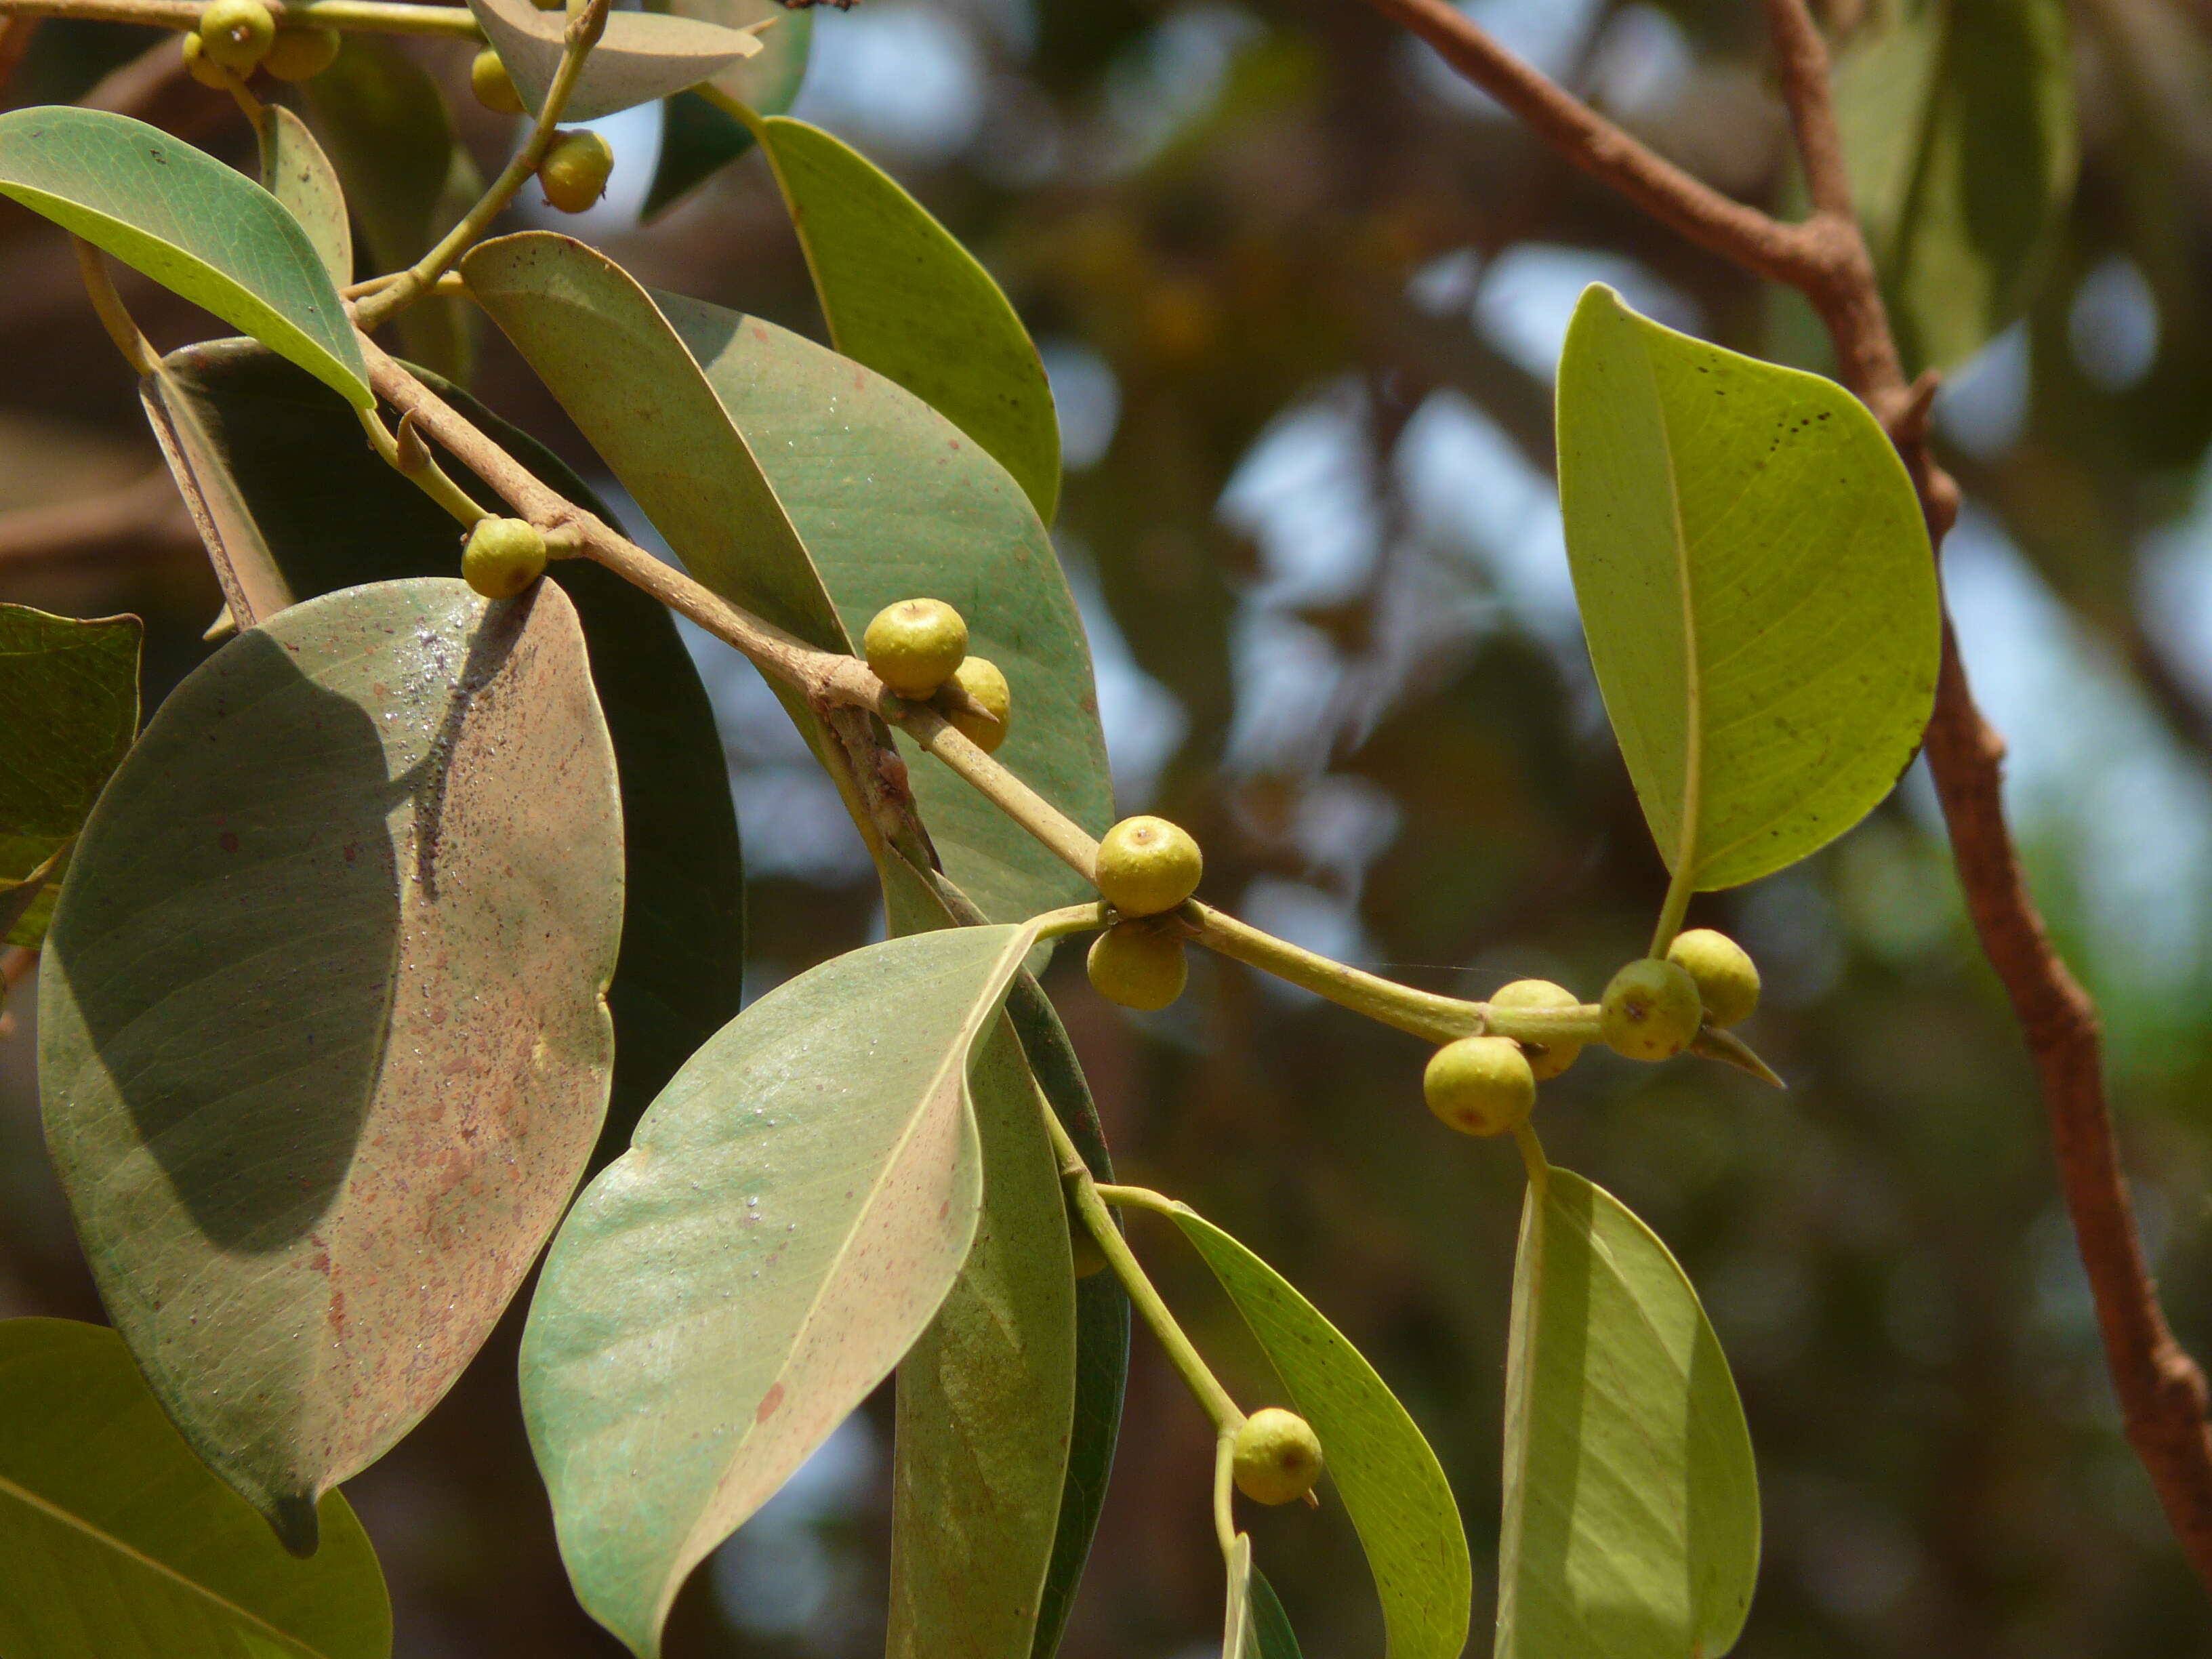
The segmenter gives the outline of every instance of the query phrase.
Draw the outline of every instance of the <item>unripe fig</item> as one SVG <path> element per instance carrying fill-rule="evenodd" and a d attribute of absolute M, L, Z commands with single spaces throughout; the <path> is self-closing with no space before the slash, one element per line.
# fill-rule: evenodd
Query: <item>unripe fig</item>
<path fill-rule="evenodd" d="M 471 532 L 462 557 L 462 574 L 474 591 L 489 599 L 507 599 L 518 594 L 543 574 L 548 557 L 543 532 L 526 521 L 510 518 L 487 517 L 478 520 Z"/>
<path fill-rule="evenodd" d="M 1176 908 L 1194 894 L 1202 874 L 1202 854 L 1196 841 L 1182 828 L 1156 816 L 1139 815 L 1116 823 L 1102 840 L 1097 862 L 1097 884 L 1103 898 L 1124 916 L 1139 917 L 1157 915 Z"/>
<path fill-rule="evenodd" d="M 513 114 L 524 112 L 526 105 L 495 49 L 488 46 L 477 53 L 471 64 L 471 82 L 473 94 L 482 105 L 496 112 Z"/>
<path fill-rule="evenodd" d="M 1758 969 L 1747 951 L 1726 935 L 1711 929 L 1692 929 L 1678 935 L 1668 949 L 1668 959 L 1685 969 L 1697 984 L 1707 1023 L 1717 1027 L 1731 1026 L 1751 1016 L 1758 1006 L 1761 986 Z"/>
<path fill-rule="evenodd" d="M 613 166 L 613 153 L 606 140 L 598 132 L 587 130 L 569 130 L 560 132 L 541 163 L 537 175 L 547 202 L 561 212 L 583 213 L 597 203 L 604 192 Z"/>
<path fill-rule="evenodd" d="M 1153 1012 L 1167 1007 L 1181 995 L 1187 981 L 1188 969 L 1182 940 L 1171 932 L 1146 921 L 1120 922 L 1099 935 L 1092 945 L 1085 963 L 1093 987 L 1111 1002 L 1139 1011 Z"/>
<path fill-rule="evenodd" d="M 181 44 L 184 65 L 190 76 L 201 84 L 218 91 L 227 91 L 240 84 L 242 77 L 222 68 L 207 54 L 200 36 L 195 33 L 187 33 L 182 35 Z"/>
<path fill-rule="evenodd" d="M 896 695 L 915 700 L 927 699 L 956 673 L 966 654 L 968 627 L 957 610 L 935 599 L 910 599 L 884 607 L 868 623 L 862 646 L 870 670 Z"/>
<path fill-rule="evenodd" d="M 1686 970 L 1671 961 L 1644 957 L 1622 967 L 1609 983 L 1602 997 L 1601 1033 L 1607 1046 L 1626 1057 L 1656 1062 L 1680 1053 L 1695 1038 L 1704 1015 L 1696 982 Z"/>
<path fill-rule="evenodd" d="M 276 33 L 274 17 L 262 0 L 210 0 L 200 14 L 198 33 L 204 55 L 218 66 L 240 75 L 249 74 L 268 54 Z"/>
<path fill-rule="evenodd" d="M 1519 980 L 1502 987 L 1488 999 L 1492 1006 L 1510 1009 L 1573 1008 L 1580 1006 L 1577 997 L 1556 983 L 1540 980 Z M 1578 1057 L 1583 1045 L 1579 1041 L 1553 1040 L 1540 1043 L 1521 1042 L 1535 1080 L 1543 1081 L 1558 1076 L 1570 1067 Z"/>
<path fill-rule="evenodd" d="M 320 26 L 300 26 L 280 28 L 261 66 L 273 78 L 287 82 L 303 82 L 320 75 L 333 64 L 342 47 L 342 37 L 337 29 Z"/>
<path fill-rule="evenodd" d="M 988 659 L 969 655 L 959 663 L 949 681 L 995 718 L 995 724 L 960 710 L 945 710 L 948 722 L 988 753 L 996 750 L 1007 735 L 1012 692 L 1002 672 Z"/>
<path fill-rule="evenodd" d="M 1469 1135 L 1486 1136 L 1508 1133 L 1526 1121 L 1535 1101 L 1536 1082 L 1529 1060 L 1515 1041 L 1494 1036 L 1479 1036 L 1455 1040 L 1436 1051 L 1424 1074 L 1424 1093 L 1431 1110 L 1446 1125 Z"/>
<path fill-rule="evenodd" d="M 1253 1500 L 1273 1506 L 1304 1498 L 1313 1488 L 1323 1468 L 1322 1448 L 1305 1419 L 1281 1407 L 1266 1407 L 1251 1414 L 1235 1434 L 1232 1452 L 1232 1476 L 1238 1489 Z"/>

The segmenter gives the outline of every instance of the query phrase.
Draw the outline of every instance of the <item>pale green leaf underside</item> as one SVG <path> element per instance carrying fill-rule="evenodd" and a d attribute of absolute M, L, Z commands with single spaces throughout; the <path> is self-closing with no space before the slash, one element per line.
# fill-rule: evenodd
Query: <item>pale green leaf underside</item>
<path fill-rule="evenodd" d="M 1559 477 L 1567 545 L 1589 646 L 1605 702 L 1650 830 L 1669 868 L 1697 890 L 1738 885 L 1796 861 L 1849 829 L 1887 793 L 1915 751 L 1932 706 L 1941 633 L 1933 559 L 1912 486 L 1888 440 L 1863 405 L 1831 381 L 1731 353 L 1658 325 L 1629 310 L 1609 288 L 1592 284 L 1578 305 L 1560 361 L 1558 395 Z"/>
<path fill-rule="evenodd" d="M 1759 1564 L 1759 1507 L 1752 1447 L 1732 1377 L 1694 1291 L 1663 1244 L 1610 1194 L 1555 1167 L 1528 1193 L 1516 1271 L 1508 1364 L 1497 1659 L 1717 1659 L 1734 1644 L 1748 1610 Z"/>
<path fill-rule="evenodd" d="M 1054 518 L 1060 482 L 1060 438 L 1054 402 L 1039 356 L 1010 302 L 983 266 L 897 184 L 864 157 L 827 132 L 786 116 L 763 122 L 766 147 L 806 253 L 835 349 L 913 392 L 981 445 L 1020 484 L 1045 524 Z"/>
<path fill-rule="evenodd" d="M 268 191 L 212 157 L 150 125 L 121 115 L 80 108 L 43 106 L 0 114 L 0 191 L 293 360 L 362 409 L 374 405 L 363 359 L 331 280 L 307 232 Z"/>
<path fill-rule="evenodd" d="M 690 17 L 659 12 L 611 11 L 562 113 L 563 120 L 587 120 L 662 97 L 713 78 L 720 70 L 761 52 L 761 43 L 751 34 Z M 562 61 L 568 15 L 562 10 L 539 11 L 530 0 L 469 0 L 471 10 L 501 58 L 529 110 L 539 110 Z"/>
<path fill-rule="evenodd" d="M 378 1457 L 431 1407 L 479 1346 L 558 1218 L 591 1152 L 607 1098 L 612 1034 L 603 997 L 615 963 L 623 892 L 615 766 L 573 607 L 552 583 L 493 605 L 449 578 L 351 588 L 298 605 L 228 643 L 170 694 L 98 803 L 76 848 L 40 977 L 40 1073 L 48 1144 L 104 1302 L 155 1392 L 198 1452 L 300 1543 L 317 1497 Z"/>
<path fill-rule="evenodd" d="M 972 1049 L 996 1013 L 1034 933 L 1024 927 L 955 928 L 887 941 L 828 962 L 767 994 L 697 1052 L 641 1120 L 632 1149 L 592 1181 L 549 1254 L 524 1340 L 521 1369 L 526 1415 L 573 1583 L 587 1610 L 640 1655 L 655 1653 L 667 1609 L 690 1570 L 752 1513 L 892 1368 L 935 1316 L 970 1248 L 981 1202 L 981 1157 L 967 1079 Z"/>
<path fill-rule="evenodd" d="M 33 1659 L 386 1659 L 392 1649 L 391 1613 L 374 1553 L 343 1497 L 331 1493 L 320 1503 L 321 1548 L 311 1560 L 288 1555 L 247 1504 L 207 1471 L 175 1432 L 112 1330 L 57 1319 L 15 1319 L 0 1324 L 0 1651 Z"/>
<path fill-rule="evenodd" d="M 335 286 L 341 287 L 353 281 L 353 253 L 347 204 L 336 171 L 303 120 L 281 105 L 264 105 L 256 123 L 264 185 L 300 224 Z"/>
<path fill-rule="evenodd" d="M 1256 1255 L 1212 1224 L 1178 1204 L 1174 1218 L 1229 1292 L 1285 1384 L 1295 1408 L 1310 1421 L 1322 1443 L 1328 1468 L 1366 1553 L 1383 1607 L 1389 1659 L 1455 1659 L 1468 1641 L 1472 1591 L 1472 1566 L 1456 1505 L 1438 1461 L 1409 1415 L 1358 1350 L 1291 1285 Z"/>

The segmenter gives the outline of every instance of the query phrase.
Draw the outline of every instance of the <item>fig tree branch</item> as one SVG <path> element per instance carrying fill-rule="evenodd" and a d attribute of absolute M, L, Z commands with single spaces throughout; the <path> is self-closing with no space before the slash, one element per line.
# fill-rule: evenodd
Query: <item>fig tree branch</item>
<path fill-rule="evenodd" d="M 268 0 L 268 8 L 279 24 L 314 25 L 374 32 L 423 33 L 471 40 L 483 38 L 472 15 L 464 6 L 402 3 L 398 0 Z M 58 16 L 160 27 L 181 32 L 197 28 L 203 7 L 199 0 L 0 0 L 0 18 L 26 18 Z"/>

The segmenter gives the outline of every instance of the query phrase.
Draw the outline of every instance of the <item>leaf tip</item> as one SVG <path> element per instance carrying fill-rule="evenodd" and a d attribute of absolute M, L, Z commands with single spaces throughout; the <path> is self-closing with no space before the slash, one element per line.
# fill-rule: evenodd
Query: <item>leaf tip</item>
<path fill-rule="evenodd" d="M 314 1556 L 319 1546 L 319 1523 L 315 1498 L 310 1492 L 279 1494 L 264 1514 L 279 1540 L 289 1554 L 303 1559 Z"/>

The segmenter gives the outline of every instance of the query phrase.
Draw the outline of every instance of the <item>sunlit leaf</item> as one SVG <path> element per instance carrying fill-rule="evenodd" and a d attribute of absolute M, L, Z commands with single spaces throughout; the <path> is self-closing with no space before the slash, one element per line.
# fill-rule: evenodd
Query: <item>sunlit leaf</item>
<path fill-rule="evenodd" d="M 1026 927 L 949 928 L 890 940 L 831 960 L 763 995 L 692 1058 L 640 1123 L 634 1147 L 590 1184 L 550 1252 L 523 1341 L 522 1382 L 526 1418 L 573 1583 L 585 1607 L 639 1655 L 655 1654 L 668 1607 L 690 1571 L 755 1510 L 895 1365 L 937 1314 L 975 1238 L 982 1165 L 968 1079 L 972 1051 L 991 1025 L 1033 936 Z"/>
<path fill-rule="evenodd" d="M 331 1492 L 319 1505 L 322 1547 L 311 1561 L 288 1556 L 246 1504 L 209 1473 L 167 1420 L 114 1332 L 60 1319 L 11 1319 L 0 1328 L 0 1650 L 27 1659 L 386 1659 L 392 1650 L 392 1614 L 371 1544 L 342 1496 Z"/>
<path fill-rule="evenodd" d="M 1285 1279 L 1228 1234 L 1179 1203 L 1173 1217 L 1227 1291 L 1287 1389 L 1294 1408 L 1309 1421 L 1322 1443 L 1328 1468 L 1366 1553 L 1382 1602 L 1389 1659 L 1455 1659 L 1466 1644 L 1471 1614 L 1472 1568 L 1460 1517 L 1443 1472 L 1419 1429 L 1367 1360 Z"/>
<path fill-rule="evenodd" d="M 763 45 L 754 35 L 690 16 L 615 9 L 606 16 L 605 33 L 592 52 L 562 114 L 565 120 L 586 120 L 664 96 L 710 79 L 733 64 L 760 53 Z M 529 110 L 539 110 L 562 61 L 568 17 L 562 10 L 539 11 L 530 0 L 469 0 L 471 10 L 501 58 Z"/>
<path fill-rule="evenodd" d="M 572 605 L 550 583 L 491 605 L 456 580 L 427 579 L 347 590 L 298 605 L 233 639 L 171 693 L 103 794 L 77 844 L 40 977 L 40 1074 L 49 1146 L 106 1306 L 163 1404 L 195 1449 L 299 1547 L 312 1543 L 315 1499 L 380 1455 L 435 1402 L 483 1340 L 552 1226 L 589 1157 L 606 1100 L 612 1037 L 603 998 L 618 945 L 623 870 L 614 765 Z"/>
<path fill-rule="evenodd" d="M 264 105 L 255 120 L 264 185 L 300 223 L 336 287 L 353 282 L 353 252 L 347 204 L 337 173 L 303 121 L 289 109 L 279 105 Z"/>
<path fill-rule="evenodd" d="M 912 392 L 972 438 L 1007 470 L 1048 524 L 1055 512 L 1060 482 L 1060 434 L 1052 395 L 1035 347 L 1011 304 L 982 265 L 896 182 L 840 140 L 802 121 L 775 116 L 763 122 L 763 140 L 808 258 L 836 349 Z"/>
<path fill-rule="evenodd" d="M 1933 562 L 1914 490 L 1889 441 L 1862 404 L 1831 381 L 1712 347 L 1636 315 L 1608 288 L 1592 284 L 1577 307 L 1560 362 L 1558 392 L 1559 466 L 1567 546 L 1586 635 L 1605 704 L 1652 835 L 1670 870 L 1697 890 L 1736 885 L 1791 864 L 1850 828 L 1887 793 L 1913 755 L 1933 704 L 1940 628 Z"/>
<path fill-rule="evenodd" d="M 335 289 L 307 232 L 266 190 L 198 149 L 132 118 L 83 108 L 44 106 L 0 113 L 0 191 L 283 354 L 364 409 L 372 403 L 363 358 Z"/>
<path fill-rule="evenodd" d="M 1747 1613 L 1759 1563 L 1759 1506 L 1751 1443 L 1729 1367 L 1694 1291 L 1664 1245 L 1613 1197 L 1580 1177 L 1553 1167 L 1528 1191 L 1516 1261 L 1508 1364 L 1497 1659 L 1717 1659 L 1734 1644 Z"/>
<path fill-rule="evenodd" d="M 622 953 L 609 996 L 617 1036 L 614 1087 L 600 1147 L 605 1158 L 626 1146 L 637 1118 L 688 1055 L 738 1012 L 744 951 L 743 869 L 724 754 L 707 695 L 668 611 L 638 589 L 592 561 L 556 560 L 547 572 L 575 605 L 620 775 L 625 866 Z M 450 573 L 458 567 L 459 528 L 444 511 L 368 449 L 349 410 L 318 384 L 250 343 L 227 340 L 173 352 L 164 366 L 171 398 L 185 410 L 226 491 L 250 518 L 280 580 L 303 597 L 370 582 Z M 430 377 L 434 390 L 551 487 L 612 523 L 613 512 L 550 452 L 458 389 Z M 447 471 L 491 510 L 500 510 L 489 490 L 458 464 Z"/>
<path fill-rule="evenodd" d="M 1890 313 L 1909 372 L 1955 367 L 2021 314 L 2072 191 L 2078 161 L 2067 10 L 2061 0 L 1899 0 L 1840 62 L 1837 80 L 1838 111 L 1856 204 L 1890 301 Z"/>
<path fill-rule="evenodd" d="M 776 0 L 655 0 L 647 9 L 668 11 L 732 27 L 743 27 L 773 17 L 775 25 L 761 33 L 762 52 L 726 69 L 712 78 L 714 85 L 731 98 L 763 114 L 780 113 L 790 106 L 804 78 L 810 54 L 812 15 L 808 9 L 787 10 Z M 654 176 L 641 212 L 649 220 L 752 145 L 751 134 L 741 122 L 699 94 L 687 90 L 665 100 L 662 140 Z"/>

